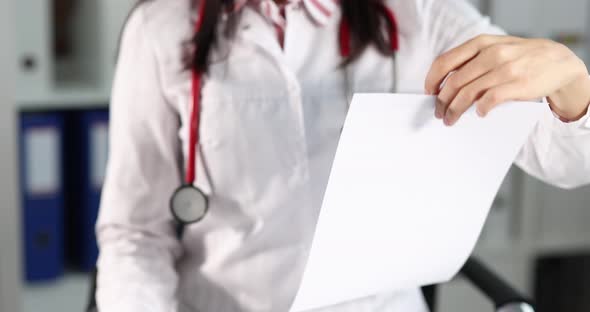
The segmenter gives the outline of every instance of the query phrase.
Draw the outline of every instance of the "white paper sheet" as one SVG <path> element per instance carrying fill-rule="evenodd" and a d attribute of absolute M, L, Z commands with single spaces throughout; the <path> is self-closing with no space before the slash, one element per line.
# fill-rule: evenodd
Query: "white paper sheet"
<path fill-rule="evenodd" d="M 353 99 L 336 154 L 304 275 L 291 312 L 305 311 L 387 292 L 447 281 L 456 274 L 472 251 L 495 195 L 510 166 L 546 107 L 538 103 L 510 103 L 499 106 L 485 118 L 479 118 L 472 108 L 451 128 L 434 118 L 435 97 L 428 96 L 383 94 L 356 94 Z"/>

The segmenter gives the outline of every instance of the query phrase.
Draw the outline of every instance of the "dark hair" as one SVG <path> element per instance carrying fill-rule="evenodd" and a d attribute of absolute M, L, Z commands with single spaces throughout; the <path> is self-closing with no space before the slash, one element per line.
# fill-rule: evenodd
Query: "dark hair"
<path fill-rule="evenodd" d="M 340 0 L 343 17 L 348 23 L 350 32 L 351 48 L 349 58 L 346 62 L 350 61 L 358 57 L 367 46 L 374 45 L 382 54 L 391 54 L 392 52 L 390 48 L 391 44 L 389 36 L 383 30 L 387 27 L 394 26 L 383 24 L 388 22 L 381 7 L 383 0 Z M 189 60 L 187 67 L 202 72 L 206 72 L 209 62 L 210 51 L 215 48 L 217 41 L 216 32 L 219 21 L 224 12 L 230 12 L 230 8 L 234 6 L 234 0 L 201 0 L 205 2 L 204 12 L 199 31 L 192 39 L 192 45 L 196 47 L 193 55 L 188 58 Z M 238 17 L 236 13 L 228 13 L 229 27 L 224 33 L 227 36 L 231 36 Z M 197 5 L 194 3 L 200 0 L 191 0 L 192 2 L 192 8 L 196 10 Z M 148 0 L 139 0 L 140 3 L 150 1 Z"/>

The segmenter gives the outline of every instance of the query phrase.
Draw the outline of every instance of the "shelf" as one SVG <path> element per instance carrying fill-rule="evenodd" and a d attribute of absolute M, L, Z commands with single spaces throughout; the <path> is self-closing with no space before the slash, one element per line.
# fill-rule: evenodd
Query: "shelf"
<path fill-rule="evenodd" d="M 107 107 L 110 99 L 110 90 L 88 86 L 78 85 L 67 85 L 59 88 L 52 92 L 33 92 L 25 96 L 17 96 L 17 107 L 22 110 L 41 110 L 54 109 L 77 108 L 86 108 Z"/>
<path fill-rule="evenodd" d="M 23 312 L 55 311 L 64 312 L 78 312 L 83 311 L 87 303 L 89 287 L 89 275 L 82 273 L 67 273 L 65 276 L 55 281 L 41 284 L 29 285 L 25 285 L 22 293 L 23 307 Z"/>
<path fill-rule="evenodd" d="M 53 12 L 54 1 L 15 1 L 16 29 L 20 30 L 15 45 L 16 52 L 15 59 L 17 67 L 16 83 L 17 107 L 21 109 L 43 110 L 47 109 L 99 107 L 107 105 L 109 98 L 120 34 L 127 16 L 135 2 L 134 0 L 80 0 L 69 6 L 62 3 L 59 20 Z"/>
<path fill-rule="evenodd" d="M 493 258 L 509 256 L 513 254 L 525 256 L 529 255 L 533 256 L 546 254 L 550 254 L 590 252 L 590 234 L 577 237 L 558 236 L 546 237 L 536 242 L 528 242 L 516 240 L 507 242 L 500 244 L 493 244 L 479 243 L 474 250 L 473 255 L 483 258 Z"/>
<path fill-rule="evenodd" d="M 522 241 L 515 240 L 499 244 L 495 244 L 491 245 L 487 244 L 478 244 L 474 250 L 472 255 L 482 259 L 500 259 L 509 258 L 514 256 L 521 257 L 529 256 L 532 252 L 531 247 Z"/>
<path fill-rule="evenodd" d="M 582 251 L 590 252 L 590 234 L 574 237 L 565 237 L 567 236 L 559 237 L 546 237 L 541 241 L 537 243 L 535 247 L 537 253 L 542 254 L 569 253 L 578 253 Z"/>

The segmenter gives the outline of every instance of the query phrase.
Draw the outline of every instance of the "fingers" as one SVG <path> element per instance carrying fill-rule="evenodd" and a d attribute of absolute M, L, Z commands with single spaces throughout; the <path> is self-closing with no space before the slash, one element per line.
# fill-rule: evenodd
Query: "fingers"
<path fill-rule="evenodd" d="M 577 116 L 578 108 L 575 103 L 579 102 L 586 103 L 585 99 L 572 101 L 560 95 L 574 93 L 571 81 L 576 81 L 578 76 L 587 78 L 587 71 L 584 64 L 572 66 L 575 70 L 568 69 L 571 60 L 577 59 L 570 50 L 551 41 L 542 39 L 525 39 L 512 37 L 483 35 L 476 38 L 440 56 L 433 64 L 426 78 L 425 86 L 427 94 L 438 94 L 435 112 L 436 117 L 444 119 L 446 125 L 454 125 L 466 110 L 476 102 L 478 115 L 485 116 L 497 105 L 510 100 L 528 100 L 545 96 L 552 100 L 556 111 L 572 111 L 576 113 L 567 115 Z"/>
<path fill-rule="evenodd" d="M 519 41 L 522 39 L 507 36 L 481 35 L 464 44 L 445 53 L 438 57 L 433 64 L 427 76 L 425 84 L 425 89 L 428 94 L 437 94 L 439 90 L 439 87 L 449 73 L 456 70 L 478 55 L 483 50 L 495 44 L 505 44 Z"/>
<path fill-rule="evenodd" d="M 500 104 L 495 101 L 504 101 L 510 99 L 515 99 L 509 97 L 514 95 L 514 91 L 510 89 L 511 93 L 497 95 L 494 90 L 491 94 L 487 94 L 497 86 L 506 85 L 519 85 L 518 75 L 517 70 L 518 66 L 512 63 L 508 63 L 484 75 L 463 87 L 452 100 L 448 105 L 444 105 L 443 101 L 437 101 L 443 104 L 437 104 L 437 109 L 440 109 L 439 116 L 443 116 L 445 124 L 449 126 L 455 124 L 464 112 L 478 100 L 478 115 L 485 116 L 495 105 Z M 486 95 L 487 97 L 483 104 L 480 103 Z M 500 93 L 506 89 L 499 89 Z"/>
<path fill-rule="evenodd" d="M 489 47 L 483 50 L 474 58 L 458 70 L 448 77 L 439 93 L 438 98 L 444 103 L 451 103 L 461 89 L 478 78 L 507 63 L 518 58 L 524 54 L 525 50 L 523 46 L 511 44 L 497 44 Z"/>
<path fill-rule="evenodd" d="M 455 124 L 460 117 L 469 107 L 473 105 L 475 101 L 481 97 L 486 90 L 491 88 L 503 82 L 501 76 L 497 73 L 494 72 L 477 79 L 460 90 L 449 105 L 442 105 L 440 115 L 442 115 L 444 123 L 449 126 Z"/>
<path fill-rule="evenodd" d="M 523 83 L 519 81 L 498 85 L 494 87 L 487 90 L 480 99 L 477 103 L 477 109 L 478 115 L 484 117 L 494 108 L 500 104 L 508 101 L 515 100 L 523 100 L 522 96 L 524 87 Z"/>

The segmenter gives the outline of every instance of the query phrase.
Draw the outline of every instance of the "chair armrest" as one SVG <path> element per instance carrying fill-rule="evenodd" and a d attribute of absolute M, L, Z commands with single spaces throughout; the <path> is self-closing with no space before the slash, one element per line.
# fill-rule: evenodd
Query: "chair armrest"
<path fill-rule="evenodd" d="M 533 303 L 527 298 L 511 286 L 509 284 L 480 261 L 474 258 L 469 258 L 459 273 L 463 276 L 493 302 L 498 312 L 534 312 Z"/>

